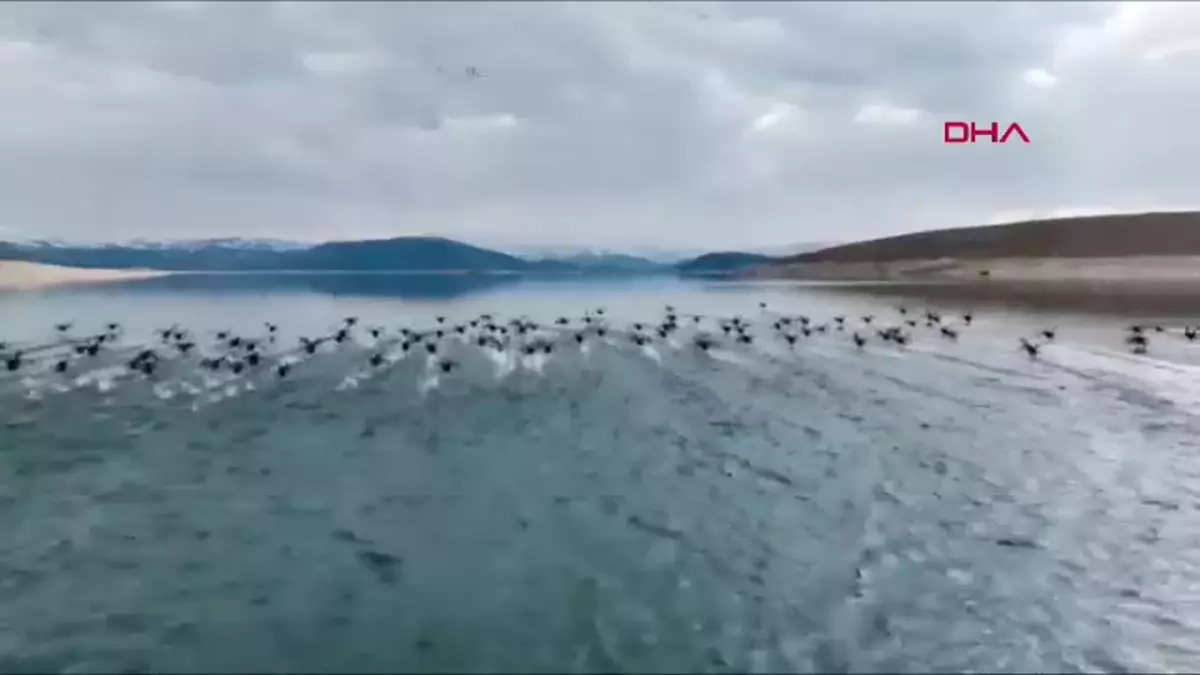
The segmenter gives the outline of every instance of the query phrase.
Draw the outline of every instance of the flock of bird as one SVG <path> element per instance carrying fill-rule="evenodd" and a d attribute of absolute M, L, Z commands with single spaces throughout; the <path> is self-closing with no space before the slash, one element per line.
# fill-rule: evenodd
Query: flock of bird
<path fill-rule="evenodd" d="M 754 321 L 741 316 L 708 316 L 681 313 L 668 304 L 657 321 L 616 324 L 601 307 L 574 317 L 561 316 L 546 325 L 522 316 L 503 320 L 488 312 L 456 323 L 440 315 L 432 325 L 419 329 L 362 325 L 357 317 L 346 317 L 326 335 L 300 338 L 292 346 L 283 345 L 278 325 L 267 321 L 257 335 L 238 334 L 224 329 L 201 336 L 176 324 L 155 330 L 150 341 L 130 345 L 120 324 L 113 321 L 93 335 L 76 335 L 70 322 L 54 326 L 55 339 L 37 345 L 11 345 L 0 342 L 0 395 L 21 389 L 4 387 L 31 372 L 58 379 L 58 392 L 93 384 L 102 389 L 130 379 L 164 379 L 163 369 L 189 369 L 221 378 L 220 386 L 252 373 L 266 373 L 277 379 L 289 378 L 298 365 L 351 344 L 360 348 L 349 353 L 367 372 L 387 366 L 414 354 L 424 354 L 429 374 L 452 373 L 460 366 L 461 347 L 474 347 L 496 360 L 546 357 L 569 348 L 588 352 L 593 344 L 626 345 L 648 349 L 658 344 L 710 354 L 768 340 L 793 351 L 804 340 L 817 336 L 841 334 L 858 351 L 873 343 L 902 348 L 910 344 L 921 329 L 935 338 L 954 342 L 976 319 L 970 312 L 947 317 L 931 309 L 914 311 L 898 306 L 893 317 L 835 315 L 826 321 L 768 311 L 765 301 Z M 1152 334 L 1167 332 L 1161 325 L 1131 325 L 1125 341 L 1134 353 L 1146 354 Z M 1030 359 L 1038 359 L 1044 345 L 1057 339 L 1057 328 L 1044 328 L 1033 338 L 1020 338 L 1019 347 Z M 1185 327 L 1182 335 L 1191 342 L 1200 337 L 1200 328 Z M 108 372 L 107 379 L 88 377 L 88 373 Z"/>

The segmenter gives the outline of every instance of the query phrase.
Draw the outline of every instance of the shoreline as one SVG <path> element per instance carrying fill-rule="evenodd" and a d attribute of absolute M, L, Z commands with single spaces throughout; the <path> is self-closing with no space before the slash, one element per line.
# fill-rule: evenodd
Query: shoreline
<path fill-rule="evenodd" d="M 837 262 L 794 263 L 756 267 L 746 271 L 742 277 L 758 280 L 788 280 L 866 282 L 943 283 L 981 285 L 993 283 L 1094 285 L 1098 287 L 1162 285 L 1200 285 L 1200 256 L 1130 256 L 1126 257 L 1086 258 L 1040 257 L 967 260 L 950 258 L 845 263 Z"/>
<path fill-rule="evenodd" d="M 0 260 L 0 292 L 31 291 L 66 286 L 111 283 L 151 278 L 167 275 L 169 272 L 145 269 L 98 269 L 69 267 L 21 261 Z"/>

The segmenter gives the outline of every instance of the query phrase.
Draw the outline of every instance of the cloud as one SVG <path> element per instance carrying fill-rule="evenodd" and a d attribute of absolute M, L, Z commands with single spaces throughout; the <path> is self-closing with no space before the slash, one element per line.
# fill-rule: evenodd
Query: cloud
<path fill-rule="evenodd" d="M 1200 116 L 1199 5 L 1144 3 L 419 3 L 10 3 L 0 19 L 0 227 L 29 236 L 97 239 L 250 236 L 315 240 L 424 232 L 493 242 L 701 247 L 767 246 L 877 236 L 915 229 L 989 222 L 1005 215 L 1187 206 L 1200 172 L 1188 163 L 1200 143 L 1187 127 Z M 941 125 L 946 120 L 1019 122 L 1032 143 L 943 145 Z"/>

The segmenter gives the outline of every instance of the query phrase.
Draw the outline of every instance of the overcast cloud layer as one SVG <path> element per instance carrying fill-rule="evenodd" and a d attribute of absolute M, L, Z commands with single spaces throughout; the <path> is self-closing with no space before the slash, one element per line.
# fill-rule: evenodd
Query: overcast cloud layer
<path fill-rule="evenodd" d="M 1200 177 L 1200 4 L 1140 3 L 617 3 L 530 4 L 377 3 L 116 3 L 0 4 L 0 234 L 75 239 L 262 237 L 319 240 L 432 233 L 487 243 L 540 243 L 627 246 L 745 247 L 842 240 L 1048 214 L 1192 206 Z M 1020 123 L 1033 142 L 944 146 L 941 124 L 954 119 Z"/>

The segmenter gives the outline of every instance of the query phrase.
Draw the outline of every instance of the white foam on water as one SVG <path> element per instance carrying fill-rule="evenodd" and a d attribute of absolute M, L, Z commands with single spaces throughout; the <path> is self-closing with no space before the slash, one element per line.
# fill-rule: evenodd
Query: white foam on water
<path fill-rule="evenodd" d="M 171 391 L 169 385 L 162 383 L 156 383 L 152 388 L 153 395 L 160 400 L 170 400 L 175 395 Z"/>
<path fill-rule="evenodd" d="M 521 364 L 524 369 L 532 371 L 539 375 L 543 374 L 545 365 L 550 357 L 544 354 L 533 354 L 521 358 Z"/>
<path fill-rule="evenodd" d="M 423 396 L 440 386 L 440 378 L 437 374 L 433 374 L 422 379 L 418 384 L 418 393 Z"/>
<path fill-rule="evenodd" d="M 661 366 L 662 361 L 661 356 L 657 350 L 650 346 L 646 345 L 642 345 L 641 350 L 647 357 L 653 360 Z"/>
<path fill-rule="evenodd" d="M 1090 371 L 1097 374 L 1106 373 L 1132 380 L 1136 386 L 1172 402 L 1194 414 L 1200 414 L 1200 366 L 1168 362 L 1146 355 L 1136 355 L 1098 347 L 1082 347 L 1074 345 L 1054 345 L 1053 349 L 1043 354 L 1043 359 L 1076 369 Z"/>
<path fill-rule="evenodd" d="M 343 391 L 356 388 L 358 387 L 358 379 L 353 375 L 347 375 L 335 388 L 336 391 Z"/>
<path fill-rule="evenodd" d="M 734 352 L 722 349 L 710 349 L 708 352 L 709 356 L 717 360 L 736 365 L 745 367 L 750 365 L 750 362 Z"/>

